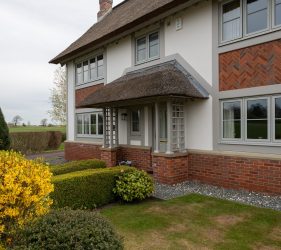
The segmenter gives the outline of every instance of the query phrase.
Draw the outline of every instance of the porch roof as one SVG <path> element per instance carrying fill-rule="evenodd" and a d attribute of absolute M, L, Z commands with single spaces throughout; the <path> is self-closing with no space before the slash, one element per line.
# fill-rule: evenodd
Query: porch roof
<path fill-rule="evenodd" d="M 164 63 L 154 66 L 130 72 L 117 79 L 111 83 L 104 86 L 89 96 L 78 105 L 82 108 L 103 107 L 110 106 L 115 103 L 126 102 L 133 100 L 140 100 L 159 97 L 172 97 L 193 98 L 206 99 L 209 95 L 207 91 L 201 86 L 199 82 L 186 71 L 176 60 Z"/>

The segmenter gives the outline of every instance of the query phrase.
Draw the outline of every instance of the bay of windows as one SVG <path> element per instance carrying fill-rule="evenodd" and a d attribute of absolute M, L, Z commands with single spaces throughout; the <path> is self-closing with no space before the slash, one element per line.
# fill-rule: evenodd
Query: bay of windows
<path fill-rule="evenodd" d="M 85 84 L 92 81 L 95 81 L 104 77 L 104 60 L 103 55 L 99 55 L 90 59 L 77 64 L 76 67 L 76 85 L 80 85 Z"/>
<path fill-rule="evenodd" d="M 274 97 L 247 98 L 234 100 L 222 101 L 222 139 L 225 141 L 248 141 L 281 142 L 281 97 L 277 97 L 273 96 Z"/>
<path fill-rule="evenodd" d="M 149 34 L 140 38 L 136 39 L 136 63 L 141 63 L 150 60 L 158 58 L 160 55 L 160 49 L 159 32 L 155 32 L 150 34 Z"/>
<path fill-rule="evenodd" d="M 275 28 L 277 26 L 281 25 L 281 0 L 229 0 L 221 3 L 221 42 L 225 42 L 230 41 L 241 38 L 248 35 L 267 30 Z"/>
<path fill-rule="evenodd" d="M 96 137 L 104 135 L 103 134 L 103 116 L 102 112 L 95 112 L 93 113 L 89 113 L 77 114 L 77 135 L 80 136 L 92 136 Z"/>

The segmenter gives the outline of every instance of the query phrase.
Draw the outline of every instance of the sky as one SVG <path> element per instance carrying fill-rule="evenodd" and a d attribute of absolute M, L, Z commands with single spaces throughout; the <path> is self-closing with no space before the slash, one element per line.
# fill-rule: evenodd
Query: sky
<path fill-rule="evenodd" d="M 7 122 L 11 122 L 14 116 L 19 115 L 23 118 L 23 122 L 38 125 L 42 119 L 47 118 L 48 122 L 52 122 L 47 112 L 51 109 L 50 96 L 50 90 L 53 86 L 54 71 L 59 66 L 48 64 L 49 61 L 73 42 L 96 22 L 96 15 L 99 9 L 99 0 L 0 0 L 0 106 Z M 121 0 L 114 0 L 114 5 L 123 1 Z"/>

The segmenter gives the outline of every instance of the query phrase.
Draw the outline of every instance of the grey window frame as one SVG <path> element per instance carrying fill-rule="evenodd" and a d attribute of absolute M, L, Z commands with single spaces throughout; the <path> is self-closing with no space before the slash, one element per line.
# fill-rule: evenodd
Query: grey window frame
<path fill-rule="evenodd" d="M 275 131 L 276 127 L 274 126 L 276 126 L 275 122 L 276 120 L 275 105 L 275 100 L 281 98 L 281 95 L 276 95 L 278 96 L 273 96 L 272 101 L 273 117 L 273 125 L 272 127 L 273 131 L 272 136 L 273 134 L 273 142 L 277 143 L 281 143 L 281 139 L 276 139 L 276 129 Z M 277 118 L 280 119 L 281 121 L 281 118 Z"/>
<path fill-rule="evenodd" d="M 161 44 L 160 37 L 160 32 L 159 30 L 155 30 L 153 31 L 148 33 L 144 35 L 140 36 L 135 39 L 135 63 L 136 65 L 151 61 L 156 60 L 160 58 L 160 53 L 161 49 L 160 48 Z M 158 35 L 159 46 L 158 51 L 158 55 L 153 57 L 149 57 L 149 39 L 150 35 L 155 34 L 153 33 L 157 33 Z M 137 60 L 138 56 L 138 48 L 137 44 L 138 40 L 142 39 L 145 38 L 146 40 L 146 49 L 145 47 L 146 53 L 146 58 L 143 60 L 139 61 Z"/>
<path fill-rule="evenodd" d="M 281 26 L 281 24 L 275 24 L 275 12 L 276 4 L 276 0 L 272 0 L 272 25 L 273 29 L 280 28 Z"/>
<path fill-rule="evenodd" d="M 141 125 L 142 121 L 141 123 L 142 115 L 142 109 L 140 108 L 135 108 L 131 110 L 130 113 L 130 134 L 133 136 L 141 136 L 142 132 L 142 123 Z M 132 113 L 134 112 L 138 111 L 139 111 L 140 115 L 139 116 L 139 131 L 133 131 L 133 117 Z"/>
<path fill-rule="evenodd" d="M 98 116 L 99 114 L 103 116 L 103 112 L 101 111 L 96 111 L 94 112 L 77 113 L 76 116 L 76 136 L 82 138 L 86 138 L 84 137 L 91 138 L 103 138 L 103 134 L 99 134 L 98 127 Z M 91 134 L 91 115 L 96 115 L 96 134 Z M 84 131 L 84 125 L 85 119 L 83 118 L 87 116 L 88 118 L 89 116 L 89 134 L 85 134 Z M 79 134 L 78 131 L 77 123 L 78 119 L 78 116 L 82 116 L 82 134 Z"/>
<path fill-rule="evenodd" d="M 93 82 L 104 79 L 105 77 L 105 64 L 104 55 L 105 54 L 101 53 L 94 56 L 92 56 L 89 58 L 82 60 L 78 61 L 80 62 L 75 63 L 75 85 L 76 87 Z M 103 56 L 103 67 L 102 65 L 103 71 L 103 75 L 99 77 L 98 74 L 98 62 L 97 58 L 101 56 Z M 91 78 L 91 70 L 90 61 L 93 59 L 95 59 L 96 67 L 95 66 L 96 74 L 96 78 Z M 80 63 L 82 66 L 82 83 L 79 83 L 78 85 L 77 71 L 77 67 Z M 88 62 L 88 81 L 84 81 L 84 62 Z"/>

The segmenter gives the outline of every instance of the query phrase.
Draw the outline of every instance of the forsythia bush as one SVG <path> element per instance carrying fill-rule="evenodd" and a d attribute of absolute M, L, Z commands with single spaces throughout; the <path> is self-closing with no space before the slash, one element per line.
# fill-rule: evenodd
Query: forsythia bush
<path fill-rule="evenodd" d="M 143 200 L 151 195 L 154 189 L 153 182 L 152 178 L 146 173 L 147 172 L 136 170 L 134 170 L 130 172 L 124 172 L 117 177 L 115 189 L 114 187 L 113 192 L 123 200 L 123 201 L 130 202 L 137 200 Z"/>
<path fill-rule="evenodd" d="M 16 229 L 20 228 L 28 222 L 39 216 L 43 215 L 47 213 L 52 202 L 48 195 L 53 191 L 53 186 L 51 183 L 51 174 L 48 167 L 38 160 L 34 161 L 28 160 L 18 153 L 11 151 L 0 151 L 0 239 L 6 241 L 10 241 L 10 236 L 14 233 Z"/>

